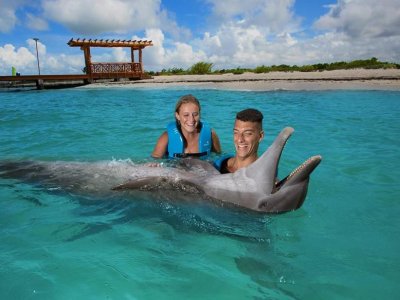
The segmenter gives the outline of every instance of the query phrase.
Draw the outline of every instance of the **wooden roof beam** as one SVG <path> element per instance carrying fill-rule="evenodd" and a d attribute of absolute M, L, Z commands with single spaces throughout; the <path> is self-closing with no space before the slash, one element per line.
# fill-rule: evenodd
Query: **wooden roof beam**
<path fill-rule="evenodd" d="M 70 39 L 70 40 L 67 44 L 72 47 L 80 46 L 99 47 L 129 47 L 137 49 L 142 49 L 145 47 L 149 46 L 153 46 L 152 41 L 146 40 L 122 40 L 124 41 L 111 39 L 104 40 L 102 39 L 99 40 L 97 39 L 94 40 L 90 39 L 88 40 L 84 39 L 80 40 L 79 38 L 75 40 L 74 39 Z"/>

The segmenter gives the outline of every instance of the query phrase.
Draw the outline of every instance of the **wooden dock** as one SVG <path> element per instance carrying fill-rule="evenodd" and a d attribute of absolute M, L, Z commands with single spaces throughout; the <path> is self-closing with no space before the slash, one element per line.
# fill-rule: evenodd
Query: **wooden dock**
<path fill-rule="evenodd" d="M 97 64 L 97 68 L 100 72 L 93 72 L 89 74 L 75 74 L 53 75 L 31 75 L 9 76 L 0 76 L 0 87 L 7 88 L 30 87 L 41 89 L 60 88 L 77 86 L 89 84 L 101 80 L 108 80 L 117 81 L 122 79 L 133 80 L 138 80 L 148 78 L 145 73 L 131 68 L 128 72 L 123 66 L 123 63 L 116 63 L 112 64 L 109 63 L 105 64 Z"/>
<path fill-rule="evenodd" d="M 79 75 L 34 75 L 12 76 L 0 76 L 0 86 L 4 88 L 11 88 L 32 87 L 36 87 L 37 89 L 66 87 L 83 85 L 89 83 L 88 80 L 89 78 L 87 74 L 83 74 Z"/>
<path fill-rule="evenodd" d="M 123 40 L 71 39 L 67 44 L 72 47 L 79 47 L 84 51 L 85 63 L 84 74 L 47 75 L 40 75 L 39 60 L 38 63 L 39 75 L 27 75 L 9 76 L 0 76 L 0 87 L 10 88 L 27 87 L 36 87 L 37 89 L 52 88 L 59 88 L 89 84 L 99 80 L 110 80 L 117 81 L 123 79 L 134 80 L 146 79 L 150 77 L 144 71 L 143 65 L 142 50 L 146 47 L 153 45 L 151 41 L 144 40 Z M 90 51 L 91 47 L 130 47 L 131 62 L 92 62 Z M 138 51 L 139 62 L 135 61 L 135 51 Z"/>

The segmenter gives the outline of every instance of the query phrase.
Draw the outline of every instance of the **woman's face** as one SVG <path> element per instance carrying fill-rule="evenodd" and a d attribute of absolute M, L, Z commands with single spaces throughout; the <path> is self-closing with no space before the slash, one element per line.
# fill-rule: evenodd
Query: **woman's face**
<path fill-rule="evenodd" d="M 200 119 L 200 110 L 198 106 L 196 104 L 192 103 L 185 103 L 180 106 L 179 111 L 175 113 L 176 119 L 180 122 L 182 131 L 187 131 L 185 132 L 191 133 L 196 131 L 198 127 Z"/>

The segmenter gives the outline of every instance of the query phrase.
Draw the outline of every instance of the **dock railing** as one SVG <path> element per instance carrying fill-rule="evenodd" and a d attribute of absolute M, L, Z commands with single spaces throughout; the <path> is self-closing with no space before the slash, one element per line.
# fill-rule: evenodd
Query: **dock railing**
<path fill-rule="evenodd" d="M 90 70 L 89 75 L 94 78 L 139 78 L 143 75 L 142 67 L 140 63 L 92 63 L 90 66 Z"/>

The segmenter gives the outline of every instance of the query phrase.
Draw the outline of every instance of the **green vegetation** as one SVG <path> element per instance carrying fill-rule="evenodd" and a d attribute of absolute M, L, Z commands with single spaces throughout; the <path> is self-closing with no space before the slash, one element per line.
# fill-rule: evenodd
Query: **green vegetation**
<path fill-rule="evenodd" d="M 265 66 L 263 65 L 255 68 L 253 73 L 265 73 L 277 71 L 289 72 L 296 71 L 305 72 L 320 71 L 324 71 L 346 69 L 355 69 L 359 68 L 366 69 L 400 69 L 400 64 L 391 63 L 378 61 L 374 56 L 373 58 L 365 60 L 356 60 L 349 62 L 343 62 L 345 61 L 330 63 L 322 63 L 310 65 L 297 66 L 279 65 Z"/>
<path fill-rule="evenodd" d="M 238 75 L 236 74 L 242 74 L 246 72 L 254 72 L 254 70 L 252 69 L 238 67 L 234 69 L 224 69 L 215 71 L 214 73 L 218 74 L 222 74 L 231 73 Z"/>
<path fill-rule="evenodd" d="M 211 69 L 213 64 L 211 63 L 201 62 L 199 62 L 195 64 L 190 68 L 189 67 L 188 73 L 191 74 L 207 74 L 211 73 Z"/>
<path fill-rule="evenodd" d="M 325 63 L 320 63 L 311 65 L 295 66 L 297 65 L 290 66 L 285 64 L 268 66 L 262 65 L 252 69 L 238 67 L 234 69 L 224 69 L 212 71 L 213 63 L 201 62 L 196 63 L 186 70 L 180 68 L 164 69 L 159 72 L 148 72 L 149 75 L 178 75 L 201 74 L 227 74 L 225 73 L 242 74 L 245 72 L 262 73 L 274 72 L 278 71 L 283 72 L 289 72 L 298 71 L 302 72 L 325 71 L 347 69 L 355 69 L 359 68 L 366 69 L 400 69 L 400 64 L 385 62 L 380 62 L 377 58 L 373 57 L 371 59 L 361 60 L 356 60 L 349 62 L 339 61 L 341 62 Z"/>
<path fill-rule="evenodd" d="M 149 71 L 145 73 L 149 75 L 151 76 L 158 75 L 187 75 L 188 73 L 187 71 L 181 68 L 171 68 L 169 69 L 163 69 L 159 72 Z"/>

